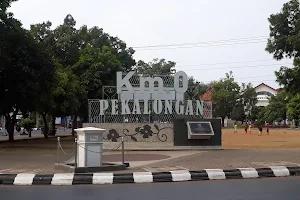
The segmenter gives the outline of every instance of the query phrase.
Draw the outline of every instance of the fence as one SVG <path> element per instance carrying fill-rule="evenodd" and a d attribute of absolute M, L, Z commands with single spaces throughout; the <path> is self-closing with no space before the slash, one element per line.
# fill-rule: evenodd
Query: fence
<path fill-rule="evenodd" d="M 128 91 L 127 86 L 122 88 L 121 93 L 117 94 L 117 86 L 103 86 L 101 91 L 102 95 L 102 100 L 117 100 L 118 104 L 117 106 L 119 111 L 122 110 L 121 99 L 125 99 L 128 100 L 128 106 L 130 110 L 133 110 L 134 104 L 134 100 L 142 101 L 147 100 L 149 110 L 153 110 L 152 106 L 155 99 L 159 99 L 162 100 L 163 108 L 165 108 L 165 100 L 172 101 L 172 114 L 167 114 L 163 112 L 160 114 L 156 114 L 152 112 L 148 114 L 141 112 L 141 114 L 122 114 L 119 112 L 118 115 L 112 115 L 112 105 L 109 101 L 109 106 L 105 111 L 104 115 L 100 115 L 100 99 L 91 99 L 88 101 L 89 117 L 89 123 L 172 123 L 173 119 L 180 118 L 212 118 L 212 103 L 209 101 L 202 101 L 202 106 L 203 114 L 200 116 L 195 113 L 188 115 L 175 113 L 175 101 L 181 101 L 186 102 L 186 100 L 193 100 L 193 111 L 195 112 L 197 108 L 196 101 L 199 101 L 200 85 L 194 83 L 191 79 L 187 80 L 180 76 L 176 78 L 176 74 L 172 73 L 164 74 L 144 74 L 134 73 L 128 80 L 134 91 Z M 187 90 L 183 93 L 178 93 L 175 87 L 182 87 L 187 85 Z M 163 87 L 163 92 L 153 89 L 159 86 Z M 141 101 L 141 111 L 143 111 L 144 104 Z M 128 73 L 124 72 L 121 77 L 125 77 Z"/>
<path fill-rule="evenodd" d="M 172 123 L 173 119 L 180 118 L 200 118 L 195 112 L 193 115 L 177 114 L 175 110 L 175 103 L 172 104 L 172 114 L 165 114 L 164 111 L 160 114 L 156 114 L 152 112 L 151 114 L 124 114 L 118 113 L 118 115 L 111 115 L 112 111 L 112 105 L 109 101 L 109 107 L 104 111 L 104 115 L 100 115 L 100 99 L 91 99 L 88 101 L 89 111 L 89 123 Z M 203 115 L 204 116 L 199 116 L 204 118 L 212 118 L 212 105 L 210 101 L 203 101 Z M 134 101 L 129 101 L 128 104 L 130 110 L 133 110 Z M 148 101 L 148 107 L 151 111 L 153 109 L 152 105 L 154 101 Z M 119 113 L 122 110 L 121 105 L 121 101 L 118 101 L 118 109 Z M 193 110 L 196 111 L 196 100 L 193 100 Z M 144 109 L 142 103 L 141 105 L 141 109 L 142 113 Z M 165 103 L 166 102 L 162 101 L 163 108 L 165 107 Z M 112 100 L 107 100 L 110 101 Z"/>

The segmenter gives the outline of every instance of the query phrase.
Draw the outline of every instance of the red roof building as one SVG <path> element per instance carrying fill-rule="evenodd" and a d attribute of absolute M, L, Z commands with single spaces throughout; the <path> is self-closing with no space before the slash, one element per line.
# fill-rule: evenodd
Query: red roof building
<path fill-rule="evenodd" d="M 281 92 L 277 89 L 275 89 L 269 86 L 264 83 L 262 83 L 255 87 L 255 90 L 257 94 L 257 99 L 258 101 L 256 105 L 259 106 L 265 107 L 266 106 L 270 103 L 269 102 L 270 97 L 275 96 Z"/>

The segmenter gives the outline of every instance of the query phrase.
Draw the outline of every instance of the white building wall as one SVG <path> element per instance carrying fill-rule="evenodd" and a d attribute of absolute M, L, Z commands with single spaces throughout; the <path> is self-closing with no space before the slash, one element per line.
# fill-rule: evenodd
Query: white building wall
<path fill-rule="evenodd" d="M 256 105 L 257 106 L 262 106 L 264 107 L 268 105 L 269 104 L 269 100 L 270 96 L 266 95 L 258 95 L 257 97 L 258 101 Z M 257 93 L 260 92 L 268 92 L 274 95 L 275 96 L 277 95 L 277 91 L 275 91 L 272 89 L 264 85 L 260 85 L 259 87 L 255 88 L 255 90 Z"/>
<path fill-rule="evenodd" d="M 257 102 L 256 106 L 263 106 L 264 107 L 268 105 L 269 103 L 269 99 L 270 97 L 266 95 L 258 95 L 257 98 L 258 102 Z"/>
<path fill-rule="evenodd" d="M 256 92 L 265 92 L 263 91 L 268 92 L 269 92 L 274 95 L 277 95 L 277 92 L 268 87 L 264 85 L 262 85 L 260 86 L 256 88 L 255 87 Z"/>

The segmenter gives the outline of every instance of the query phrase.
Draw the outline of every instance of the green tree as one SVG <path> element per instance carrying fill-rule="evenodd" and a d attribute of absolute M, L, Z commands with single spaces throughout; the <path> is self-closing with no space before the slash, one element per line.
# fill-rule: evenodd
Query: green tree
<path fill-rule="evenodd" d="M 290 120 L 294 119 L 294 120 L 298 121 L 300 118 L 300 94 L 295 95 L 292 99 L 291 99 L 287 105 L 287 115 Z"/>
<path fill-rule="evenodd" d="M 21 123 L 21 124 L 28 133 L 29 135 L 30 138 L 31 136 L 32 129 L 36 126 L 34 125 L 36 125 L 34 120 L 33 120 L 29 118 L 26 118 L 22 120 Z"/>
<path fill-rule="evenodd" d="M 10 5 L 11 1 L 1 2 L 0 21 L 0 81 L 0 88 L 1 92 L 0 99 L 0 114 L 4 115 L 6 119 L 6 128 L 9 134 L 9 140 L 14 141 L 14 126 L 16 122 L 16 116 L 19 111 L 25 112 L 34 110 L 35 105 L 40 95 L 49 90 L 48 84 L 45 83 L 52 82 L 54 70 L 54 65 L 51 59 L 45 51 L 42 45 L 36 43 L 29 33 L 21 27 L 22 25 L 18 20 L 14 18 L 12 13 L 6 12 L 6 7 Z"/>
<path fill-rule="evenodd" d="M 53 30 L 51 28 L 52 24 L 50 21 L 44 22 L 39 24 L 31 25 L 30 31 L 35 40 L 39 43 L 41 43 L 45 46 L 48 53 L 54 59 L 57 64 L 56 73 L 57 77 L 61 77 L 65 73 L 70 75 L 70 70 L 68 69 L 78 61 L 80 54 L 80 44 L 83 43 L 78 33 L 79 31 L 75 28 L 76 22 L 72 16 L 69 13 L 64 19 L 63 24 L 60 25 Z M 60 98 L 63 98 L 62 95 L 67 94 L 70 88 L 65 88 L 63 81 L 70 81 L 64 79 L 60 80 L 56 80 L 57 82 L 52 87 L 52 91 L 60 91 L 60 94 L 52 92 L 41 97 L 37 110 L 41 113 L 44 123 L 44 134 L 46 138 L 49 130 L 47 119 L 49 114 L 52 122 L 50 134 L 55 134 L 55 115 L 59 114 L 59 116 L 64 115 L 70 114 L 69 109 L 70 107 L 79 109 L 76 102 L 73 106 L 61 104 L 59 101 Z M 83 100 L 80 103 L 86 102 L 80 92 L 74 93 L 75 94 L 80 94 L 75 99 L 70 97 L 65 97 L 65 99 L 71 98 L 73 100 L 71 102 L 79 99 Z M 55 95 L 59 96 L 58 99 Z M 71 110 L 75 113 L 74 109 Z M 69 76 L 73 78 L 73 75 Z"/>
<path fill-rule="evenodd" d="M 230 117 L 234 107 L 236 106 L 239 95 L 240 88 L 237 82 L 235 82 L 235 81 L 231 71 L 230 73 L 226 73 L 226 77 L 222 79 L 219 81 L 213 83 L 212 90 L 212 91 L 213 113 L 215 117 L 221 117 L 223 126 L 224 126 L 224 121 L 225 117 Z"/>
<path fill-rule="evenodd" d="M 76 22 L 72 15 L 68 14 L 61 25 L 53 29 L 50 27 L 52 26 L 51 22 L 44 22 L 40 24 L 31 25 L 31 33 L 38 43 L 39 42 L 44 43 L 49 53 L 54 59 L 57 62 L 65 68 L 70 68 L 77 77 L 80 82 L 80 84 L 88 94 L 86 95 L 79 95 L 77 98 L 81 105 L 73 117 L 73 129 L 76 124 L 77 115 L 86 117 L 87 113 L 87 97 L 92 98 L 101 98 L 101 87 L 104 85 L 109 85 L 115 82 L 116 69 L 119 71 L 130 71 L 135 64 L 135 60 L 133 58 L 134 51 L 132 48 L 128 48 L 125 42 L 116 37 L 111 36 L 102 29 L 95 26 L 89 29 L 85 24 L 78 29 L 76 29 Z M 54 101 L 47 104 L 44 100 L 41 105 L 49 109 L 56 106 Z M 43 111 L 42 114 L 43 118 L 46 119 L 45 114 L 51 111 Z M 43 99 L 51 98 L 46 96 Z"/>
<path fill-rule="evenodd" d="M 80 58 L 78 62 L 72 67 L 73 72 L 78 76 L 81 83 L 85 88 L 88 93 L 88 98 L 101 98 L 102 90 L 102 86 L 107 85 L 114 85 L 116 82 L 116 71 L 122 71 L 121 63 L 110 47 L 106 46 L 99 48 L 88 45 L 80 53 Z"/>
<path fill-rule="evenodd" d="M 30 26 L 30 32 L 33 37 L 37 43 L 42 43 L 45 47 L 46 51 L 53 57 L 55 56 L 55 42 L 54 31 L 50 28 L 52 27 L 52 23 L 49 21 L 38 24 L 35 24 Z"/>
<path fill-rule="evenodd" d="M 167 61 L 164 59 L 160 59 L 156 58 L 151 61 L 152 62 L 146 63 L 145 62 L 140 60 L 137 63 L 137 65 L 134 69 L 140 74 L 144 74 L 148 76 L 161 75 L 171 75 L 175 73 L 176 72 L 175 67 L 176 63 L 172 61 Z"/>
<path fill-rule="evenodd" d="M 54 84 L 52 88 L 51 95 L 50 99 L 53 104 L 49 109 L 49 113 L 52 118 L 51 130 L 51 134 L 54 135 L 55 133 L 55 118 L 64 116 L 73 115 L 77 114 L 78 110 L 83 102 L 79 100 L 86 99 L 86 93 L 84 89 L 80 84 L 79 80 L 75 74 L 73 74 L 72 70 L 68 68 L 64 68 L 61 64 L 57 63 L 56 67 Z"/>
<path fill-rule="evenodd" d="M 252 109 L 251 116 L 251 120 L 255 121 L 256 120 L 261 119 L 265 120 L 264 117 L 265 108 L 264 107 L 254 106 Z"/>
<path fill-rule="evenodd" d="M 244 105 L 244 110 L 247 116 L 245 116 L 249 119 L 252 118 L 251 114 L 253 109 L 257 103 L 257 94 L 251 83 L 248 83 L 247 85 L 244 83 L 243 82 L 241 89 L 240 98 L 241 98 Z"/>
<path fill-rule="evenodd" d="M 277 95 L 270 98 L 268 106 L 266 106 L 264 115 L 265 121 L 267 121 L 269 123 L 273 123 L 274 121 L 278 122 L 285 121 L 287 117 L 287 96 L 285 92 L 283 91 Z"/>
<path fill-rule="evenodd" d="M 235 107 L 233 109 L 231 115 L 231 119 L 238 121 L 244 122 L 246 118 L 245 112 L 244 105 L 240 100 Z"/>
<path fill-rule="evenodd" d="M 190 76 L 189 78 L 188 76 L 188 89 L 185 93 L 185 98 L 191 100 L 199 100 L 200 96 L 204 94 L 208 89 L 208 86 L 205 84 L 201 82 L 196 81 L 194 78 L 195 77 Z"/>
<path fill-rule="evenodd" d="M 133 55 L 135 52 L 132 48 L 128 48 L 125 42 L 121 40 L 117 37 L 110 36 L 109 34 L 104 32 L 102 28 L 95 26 L 89 29 L 86 25 L 84 25 L 79 29 L 78 33 L 80 38 L 81 38 L 80 49 L 84 49 L 85 47 L 89 45 L 97 48 L 101 48 L 104 46 L 110 47 L 113 53 L 117 58 L 120 62 L 122 67 L 122 71 L 126 72 L 132 70 L 133 66 L 137 65 L 136 64 L 135 60 L 133 59 Z"/>
<path fill-rule="evenodd" d="M 75 28 L 76 22 L 72 15 L 68 14 L 64 19 L 64 20 L 63 24 L 55 28 L 53 32 L 55 40 L 53 44 L 55 57 L 56 61 L 57 61 L 65 67 L 68 67 L 73 65 L 78 61 L 80 54 L 80 50 L 79 46 L 81 42 L 80 37 L 78 33 L 78 30 Z"/>
<path fill-rule="evenodd" d="M 300 30 L 300 5 L 298 0 L 291 0 L 284 4 L 283 7 L 279 13 L 273 14 L 269 17 L 270 29 L 269 39 L 267 44 L 266 51 L 273 55 L 274 59 L 279 60 L 286 58 L 292 58 L 294 63 L 295 68 L 281 67 L 279 71 L 275 72 L 277 77 L 279 84 L 284 86 L 285 90 L 289 93 L 296 94 L 300 92 L 300 86 L 299 88 L 300 80 L 300 36 L 299 38 Z"/>
<path fill-rule="evenodd" d="M 4 14 L 5 15 L 8 8 L 10 7 L 11 3 L 16 1 L 18 0 L 3 0 L 1 1 L 0 2 L 0 10 L 1 14 Z"/>

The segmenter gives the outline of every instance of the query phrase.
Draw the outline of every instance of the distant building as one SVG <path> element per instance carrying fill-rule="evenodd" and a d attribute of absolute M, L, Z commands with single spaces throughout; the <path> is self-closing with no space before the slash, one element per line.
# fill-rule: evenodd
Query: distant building
<path fill-rule="evenodd" d="M 263 107 L 267 106 L 269 103 L 269 99 L 273 96 L 277 96 L 275 95 L 279 94 L 279 89 L 275 89 L 269 86 L 264 83 L 262 83 L 255 87 L 255 90 L 257 94 L 257 98 L 258 102 L 257 102 L 256 106 Z"/>
<path fill-rule="evenodd" d="M 257 98 L 258 102 L 257 102 L 256 106 L 263 107 L 267 106 L 269 104 L 269 100 L 272 96 L 276 96 L 280 91 L 280 89 L 275 89 L 269 86 L 264 83 L 261 83 L 255 87 L 255 90 L 257 94 Z M 201 95 L 200 98 L 201 100 L 210 101 L 212 100 L 212 93 L 210 90 Z M 229 119 L 225 119 L 224 125 L 226 126 L 230 126 L 230 124 L 233 124 L 233 121 Z M 246 112 L 245 110 L 245 114 L 247 114 Z"/>

